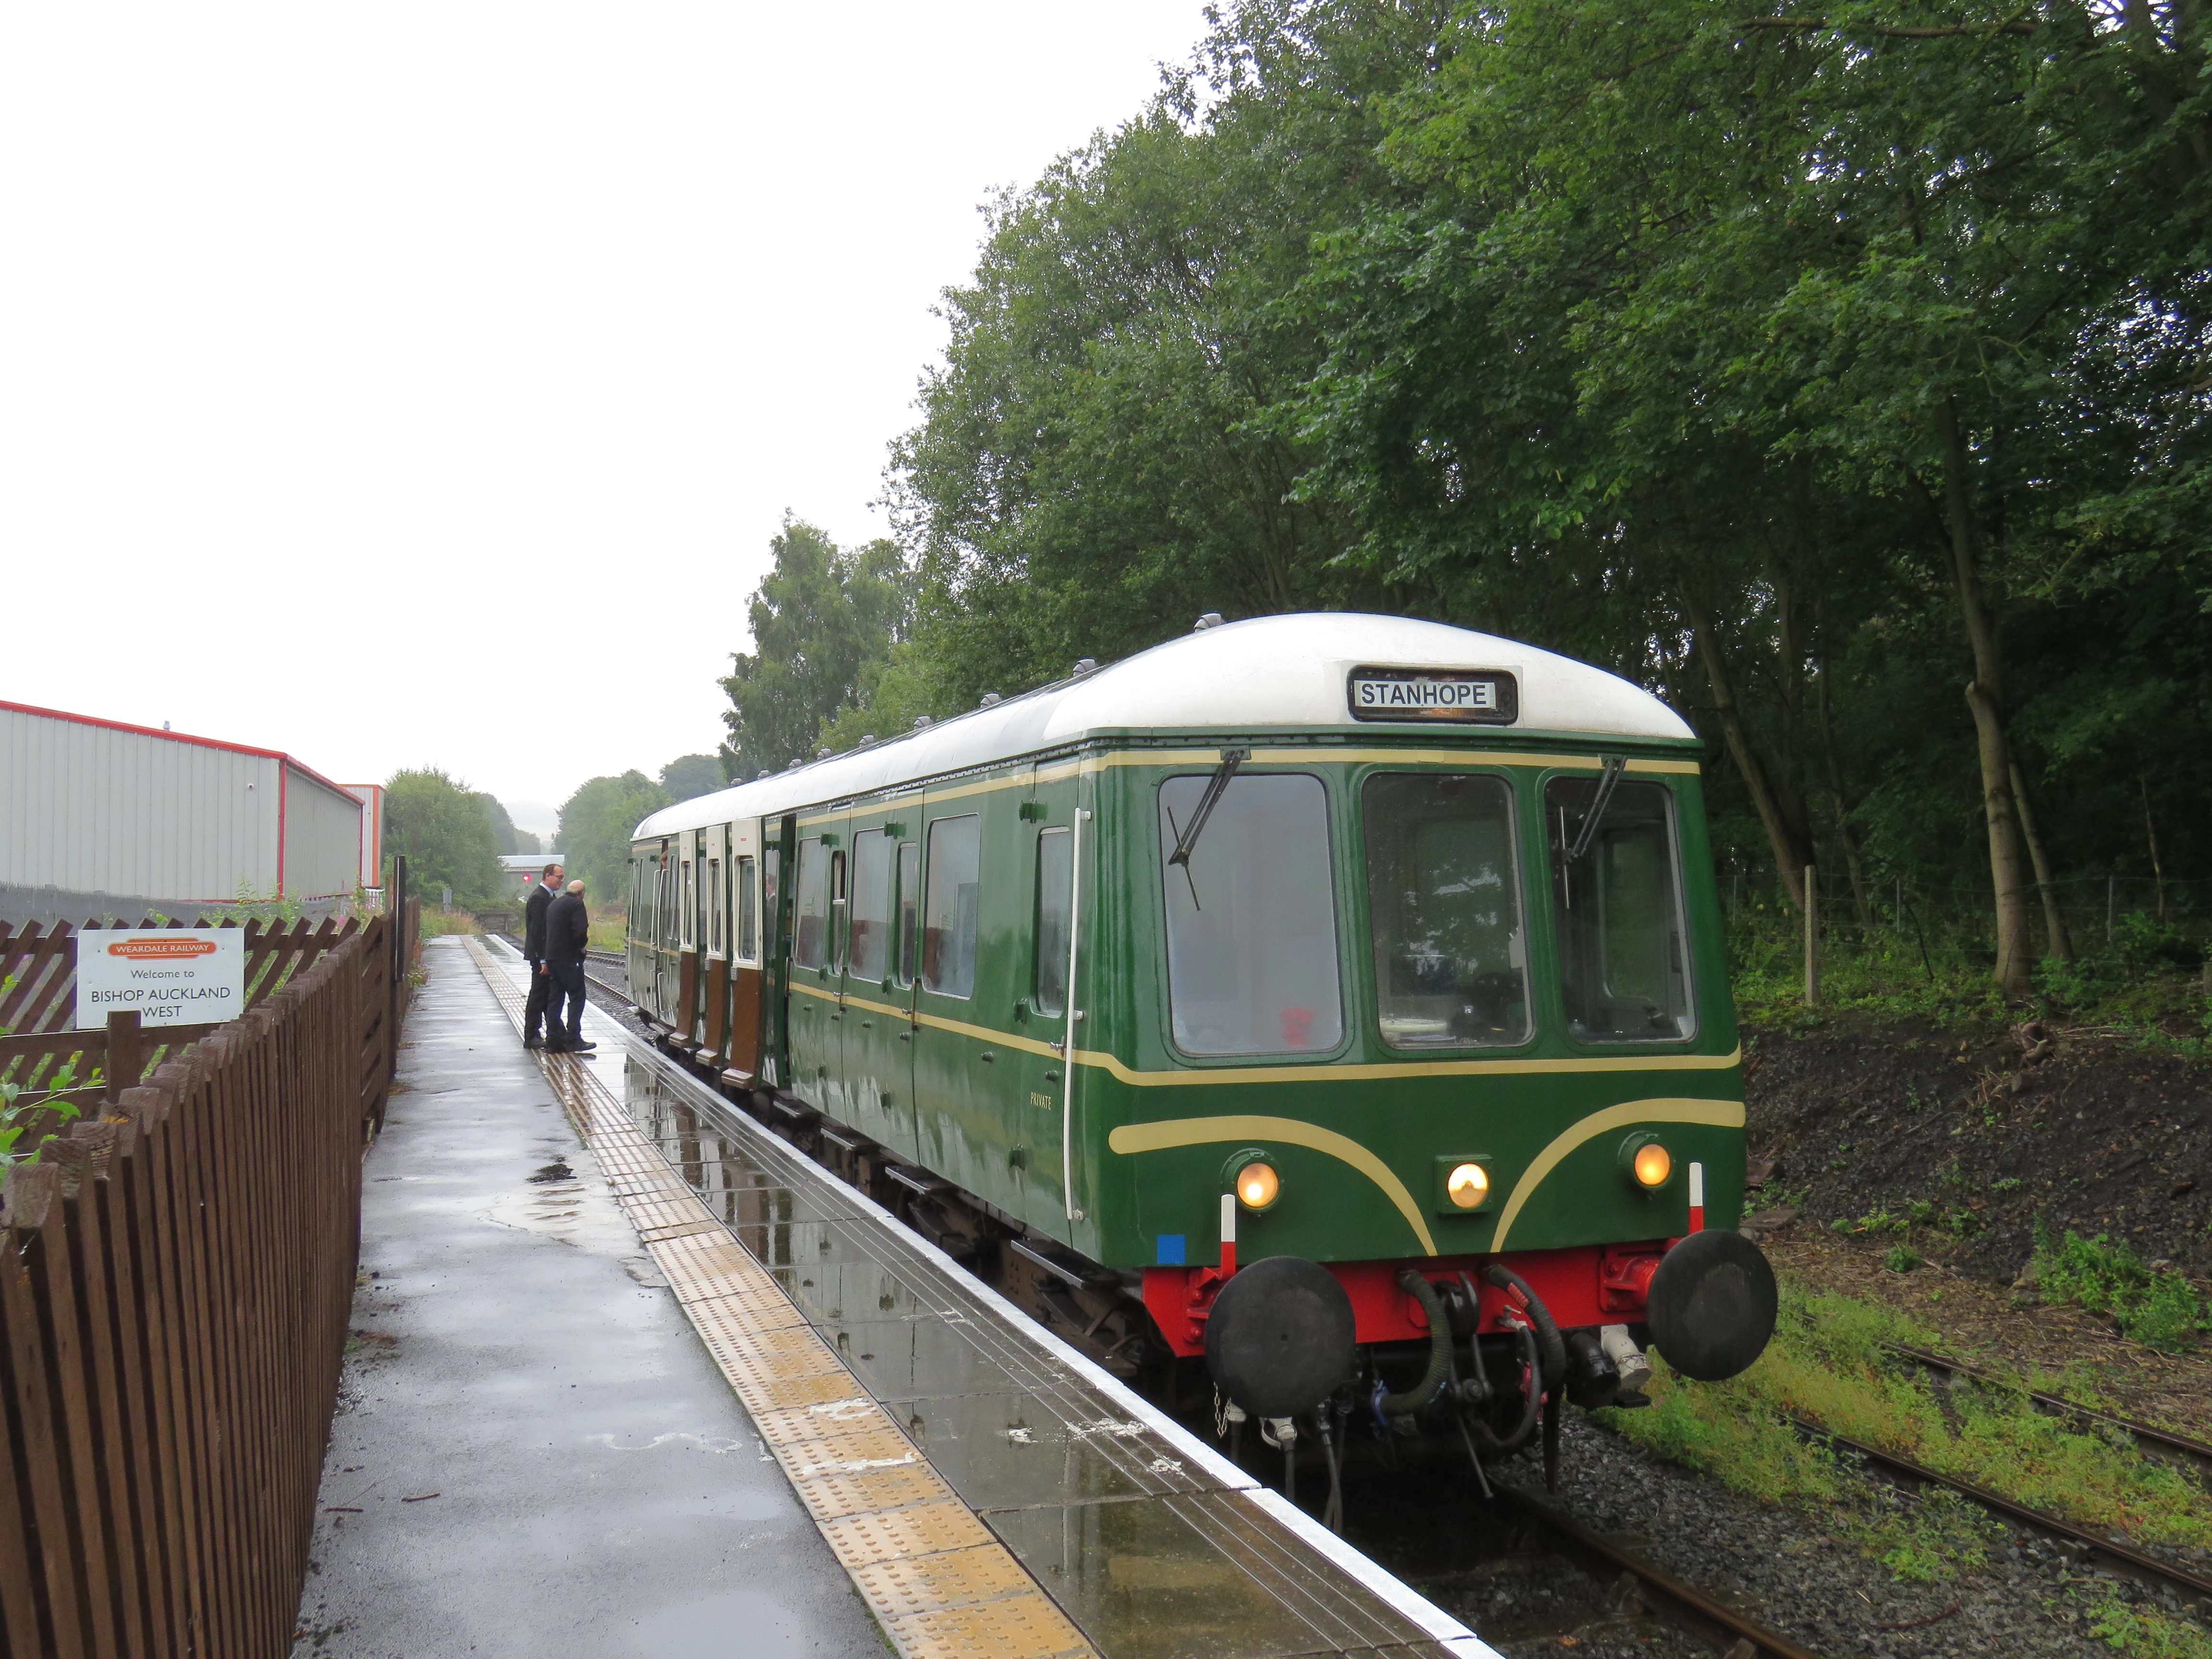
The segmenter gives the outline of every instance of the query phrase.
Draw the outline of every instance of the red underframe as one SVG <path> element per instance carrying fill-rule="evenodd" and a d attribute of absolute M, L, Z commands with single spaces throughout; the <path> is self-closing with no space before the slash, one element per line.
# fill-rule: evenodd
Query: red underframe
<path fill-rule="evenodd" d="M 1454 1285 L 1459 1272 L 1467 1272 L 1480 1291 L 1482 1329 L 1498 1329 L 1496 1316 L 1516 1299 L 1482 1279 L 1481 1270 L 1495 1261 L 1520 1276 L 1543 1302 L 1561 1329 L 1640 1322 L 1649 1283 L 1670 1240 L 1489 1255 L 1472 1255 L 1322 1264 L 1345 1286 L 1354 1310 L 1356 1341 L 1361 1344 L 1425 1340 L 1429 1328 L 1420 1304 L 1397 1283 L 1403 1269 L 1413 1267 L 1439 1286 Z M 1224 1276 L 1218 1265 L 1155 1267 L 1145 1269 L 1143 1297 L 1154 1321 L 1179 1356 L 1194 1356 L 1204 1352 L 1205 1322 Z"/>

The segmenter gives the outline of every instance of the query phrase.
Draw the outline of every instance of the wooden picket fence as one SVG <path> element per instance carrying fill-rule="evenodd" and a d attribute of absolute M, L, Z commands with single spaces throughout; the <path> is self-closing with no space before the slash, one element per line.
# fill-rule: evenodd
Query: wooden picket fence
<path fill-rule="evenodd" d="M 131 1015 L 100 1032 L 64 1032 L 75 989 L 67 929 L 0 936 L 0 963 L 16 981 L 0 1005 L 7 1066 L 35 1083 L 75 1054 L 81 1075 L 100 1066 L 90 1109 L 64 1121 L 0 1182 L 0 1442 L 14 1450 L 0 1468 L 0 1658 L 276 1659 L 289 1652 L 356 1280 L 363 1143 L 383 1115 L 414 947 L 411 905 L 361 922 L 258 929 L 248 936 L 252 1005 L 242 1017 L 202 1035 L 164 1029 L 159 1048 L 140 1042 Z"/>

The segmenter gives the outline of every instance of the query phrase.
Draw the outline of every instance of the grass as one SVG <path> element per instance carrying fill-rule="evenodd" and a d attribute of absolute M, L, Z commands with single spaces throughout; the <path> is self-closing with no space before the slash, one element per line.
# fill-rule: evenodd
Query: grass
<path fill-rule="evenodd" d="M 444 911 L 425 906 L 419 913 L 419 937 L 425 940 L 449 935 L 471 934 L 481 935 L 483 930 L 471 913 L 459 910 Z"/>
<path fill-rule="evenodd" d="M 2085 1431 L 2036 1411 L 2021 1393 L 1967 1383 L 1942 1388 L 1929 1374 L 1887 1357 L 1884 1342 L 1936 1346 L 1937 1337 L 1887 1308 L 1836 1293 L 1812 1294 L 1785 1285 L 1778 1331 L 1765 1356 L 1741 1376 L 1717 1385 L 1680 1382 L 1656 1354 L 1650 1409 L 1604 1413 L 1601 1419 L 1629 1438 L 1759 1500 L 1823 1509 L 1836 1527 L 1900 1579 L 1923 1583 L 1978 1566 L 2002 1529 L 1977 1507 L 1930 1493 L 1912 1499 L 1841 1475 L 1832 1454 L 1789 1426 L 1796 1416 L 2094 1529 L 2144 1542 L 2212 1548 L 2212 1498 L 2180 1472 L 2142 1455 L 2122 1436 Z"/>
<path fill-rule="evenodd" d="M 2202 969 L 2206 947 L 2178 928 L 2141 912 L 2119 918 L 2112 939 L 2085 940 L 2076 960 L 2044 959 L 2037 967 L 2033 1010 L 2008 1000 L 1993 979 L 1987 931 L 1972 925 L 1829 927 L 1822 945 L 1820 1009 L 1805 1008 L 1802 922 L 1793 912 L 1754 905 L 1735 913 L 1727 921 L 1733 991 L 1739 1012 L 1749 1023 L 1788 1030 L 1806 1030 L 1841 1016 L 1963 1031 L 2017 1021 L 2026 1011 L 2075 1024 L 2105 1025 L 2141 1047 L 2200 1058 L 2207 1054 L 2212 1010 Z"/>
<path fill-rule="evenodd" d="M 591 914 L 588 947 L 596 950 L 622 951 L 625 946 L 627 923 L 624 909 L 621 905 L 609 904 L 593 908 Z"/>

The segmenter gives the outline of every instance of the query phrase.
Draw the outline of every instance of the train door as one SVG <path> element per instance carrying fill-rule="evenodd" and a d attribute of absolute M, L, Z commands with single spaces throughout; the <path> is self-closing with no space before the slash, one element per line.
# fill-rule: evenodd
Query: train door
<path fill-rule="evenodd" d="M 702 949 L 704 996 L 702 1039 L 718 1070 L 726 1063 L 730 987 L 731 930 L 729 832 L 726 825 L 714 825 L 702 832 Z"/>
<path fill-rule="evenodd" d="M 698 1043 L 699 959 L 697 903 L 699 836 L 697 831 L 684 831 L 678 839 L 677 902 L 678 906 L 678 976 L 674 1025 L 680 1038 L 689 1046 Z"/>
<path fill-rule="evenodd" d="M 1016 1004 L 1017 1029 L 1030 1040 L 1007 1060 L 1020 1070 L 1015 1157 L 1021 1182 L 1021 1213 L 1035 1224 L 1058 1231 L 1064 1209 L 1062 1170 L 1069 991 L 1077 835 L 1072 818 L 1073 780 L 1051 797 L 1026 803 L 1014 854 L 1021 860 L 1027 925 L 1016 957 L 1019 994 Z"/>
<path fill-rule="evenodd" d="M 761 871 L 763 908 L 763 1054 L 760 1076 L 773 1088 L 796 1089 L 796 1074 L 791 1058 L 790 989 L 794 975 L 790 956 L 793 933 L 793 889 L 798 836 L 795 816 L 787 814 L 763 822 Z"/>
<path fill-rule="evenodd" d="M 1017 1079 L 1014 1068 L 1003 1063 L 1008 1047 L 991 1027 L 1002 1027 L 1011 1010 L 991 994 L 998 988 L 985 970 L 986 878 L 1002 882 L 1007 872 L 985 868 L 985 817 L 992 793 L 949 793 L 942 803 L 924 798 L 921 841 L 921 943 L 915 1000 L 915 1093 L 921 1161 L 969 1191 L 1002 1205 L 1012 1200 L 1006 1152 L 996 1118 Z"/>
<path fill-rule="evenodd" d="M 850 819 L 846 951 L 842 987 L 842 1060 L 851 1126 L 909 1158 L 918 1156 L 912 1095 L 913 1065 L 912 975 L 901 975 L 899 879 L 902 848 L 915 848 L 909 832 L 917 826 L 896 807 L 880 806 L 854 813 Z"/>
<path fill-rule="evenodd" d="M 837 1115 L 842 1080 L 842 1025 L 840 1000 L 847 860 L 843 814 L 801 820 L 798 826 L 791 891 L 792 929 L 787 1007 L 790 1091 L 818 1109 Z"/>
<path fill-rule="evenodd" d="M 748 1084 L 761 1074 L 763 1049 L 763 983 L 764 939 L 760 821 L 743 820 L 729 827 L 730 874 L 730 1030 L 725 1064 Z"/>
<path fill-rule="evenodd" d="M 663 837 L 655 855 L 654 1013 L 673 1027 L 678 1021 L 676 997 L 678 978 L 678 928 L 676 895 L 677 874 L 673 838 Z"/>

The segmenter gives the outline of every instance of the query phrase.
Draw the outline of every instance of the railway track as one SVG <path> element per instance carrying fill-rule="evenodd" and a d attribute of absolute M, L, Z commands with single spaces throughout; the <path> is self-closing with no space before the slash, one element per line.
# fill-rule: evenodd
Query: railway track
<path fill-rule="evenodd" d="M 1884 1343 L 1884 1350 L 1933 1372 L 1965 1377 L 1988 1387 L 2023 1395 L 2045 1413 L 2087 1428 L 2100 1428 L 2126 1433 L 2144 1453 L 2181 1461 L 2212 1475 L 2212 1443 L 2111 1414 L 2022 1386 L 2014 1382 L 1966 1363 L 1907 1345 Z"/>

